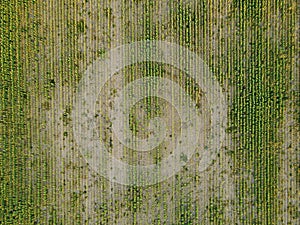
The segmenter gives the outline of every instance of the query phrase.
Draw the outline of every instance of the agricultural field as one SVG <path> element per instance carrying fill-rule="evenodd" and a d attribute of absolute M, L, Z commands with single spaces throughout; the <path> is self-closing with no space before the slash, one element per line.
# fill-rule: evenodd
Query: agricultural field
<path fill-rule="evenodd" d="M 177 0 L 1 0 L 0 7 L 0 72 L 0 224 L 120 224 L 129 225 L 142 224 L 198 225 L 215 224 L 285 224 L 296 225 L 299 220 L 299 156 L 300 139 L 299 52 L 299 9 L 296 0 L 248 0 Z M 167 159 L 173 159 L 170 164 L 165 163 Z"/>

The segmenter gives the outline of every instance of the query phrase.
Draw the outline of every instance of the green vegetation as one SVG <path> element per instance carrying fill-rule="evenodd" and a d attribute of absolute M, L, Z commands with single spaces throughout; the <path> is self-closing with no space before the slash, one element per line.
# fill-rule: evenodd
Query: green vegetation
<path fill-rule="evenodd" d="M 225 224 L 224 221 L 224 205 L 222 204 L 222 200 L 221 200 L 217 198 L 213 198 L 215 199 L 210 199 L 210 202 L 208 206 L 207 205 L 209 215 L 209 219 L 210 223 L 217 224 Z"/>
<path fill-rule="evenodd" d="M 278 180 L 278 148 L 275 147 L 278 140 L 278 130 L 283 117 L 282 111 L 287 97 L 287 91 L 289 87 L 287 81 L 291 80 L 292 72 L 290 65 L 293 57 L 293 42 L 284 33 L 278 40 L 273 40 L 268 31 L 266 16 L 269 12 L 269 7 L 266 2 L 253 2 L 246 3 L 239 3 L 232 13 L 236 14 L 236 20 L 240 21 L 237 27 L 237 35 L 242 40 L 235 43 L 232 50 L 232 80 L 235 81 L 235 94 L 231 108 L 230 119 L 231 119 L 229 127 L 235 127 L 234 131 L 236 138 L 236 146 L 234 154 L 237 172 L 243 176 L 243 171 L 252 174 L 254 182 L 251 185 L 246 183 L 243 179 L 238 180 L 238 196 L 239 196 L 241 220 L 245 222 L 251 220 L 250 215 L 257 224 L 275 224 L 277 220 L 277 205 L 276 201 Z M 283 17 L 281 22 L 287 30 L 293 27 L 295 22 L 291 19 L 288 24 L 284 24 L 285 17 L 291 17 L 287 10 L 289 4 L 279 4 L 275 3 L 275 7 L 282 12 Z M 249 198 L 250 193 L 252 204 L 250 213 L 250 205 L 245 202 L 245 198 Z M 279 41 L 279 45 L 274 44 L 275 41 Z M 249 29 L 252 36 L 249 37 Z"/>
<path fill-rule="evenodd" d="M 85 24 L 84 20 L 80 20 L 77 24 L 77 29 L 80 33 L 84 33 L 86 30 L 87 26 Z"/>
<path fill-rule="evenodd" d="M 27 91 L 27 80 L 22 65 L 22 54 L 20 49 L 21 41 L 21 19 L 20 7 L 23 2 L 19 1 L 1 1 L 0 10 L 1 25 L 0 27 L 1 39 L 0 44 L 1 64 L 0 69 L 1 73 L 0 78 L 0 156 L 0 163 L 1 167 L 0 172 L 0 223 L 7 224 L 32 224 L 38 221 L 39 209 L 36 205 L 41 204 L 41 197 L 44 195 L 42 185 L 42 179 L 44 171 L 41 169 L 39 174 L 35 174 L 35 178 L 30 178 L 32 175 L 28 168 L 30 161 L 29 158 L 34 156 L 30 154 L 30 145 L 31 147 L 30 133 L 28 126 L 30 119 L 28 112 L 28 108 L 30 95 Z M 36 185 L 34 189 L 31 182 L 35 182 Z"/>

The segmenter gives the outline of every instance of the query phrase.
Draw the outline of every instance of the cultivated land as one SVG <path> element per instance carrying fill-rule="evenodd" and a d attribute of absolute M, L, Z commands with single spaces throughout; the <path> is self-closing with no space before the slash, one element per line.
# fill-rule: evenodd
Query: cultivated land
<path fill-rule="evenodd" d="M 297 37 L 296 1 L 216 1 L 144 1 L 101 1 L 92 0 L 80 1 L 14 1 L 1 1 L 1 23 L 0 52 L 1 56 L 0 151 L 1 174 L 0 199 L 0 223 L 7 224 L 295 224 L 299 216 L 297 201 L 298 164 L 296 154 L 299 148 L 299 80 L 296 75 L 299 71 Z M 87 67 L 97 58 L 104 58 L 111 48 L 141 40 L 164 40 L 182 45 L 199 55 L 209 66 L 227 98 L 228 108 L 228 121 L 225 140 L 216 158 L 204 172 L 198 172 L 197 166 L 201 157 L 201 148 L 177 175 L 155 185 L 137 187 L 112 183 L 91 170 L 79 150 L 72 128 L 72 110 L 77 86 Z M 148 137 L 147 127 L 149 119 L 159 116 L 167 122 L 168 134 L 164 142 L 156 148 L 146 153 L 136 152 L 122 146 L 112 131 L 109 113 L 115 97 L 125 85 L 139 78 L 154 76 L 168 78 L 178 83 L 193 99 L 204 118 L 203 122 L 209 133 L 209 108 L 205 94 L 197 84 L 183 72 L 169 65 L 147 62 L 126 67 L 114 76 L 103 89 L 95 106 L 98 113 L 98 129 L 102 139 L 113 156 L 131 164 L 150 164 L 161 160 L 169 155 L 174 141 L 180 132 L 180 118 L 172 106 L 162 99 L 151 97 L 142 100 L 132 108 L 130 116 L 130 129 L 139 139 Z M 204 144 L 207 138 L 204 134 L 201 140 Z"/>

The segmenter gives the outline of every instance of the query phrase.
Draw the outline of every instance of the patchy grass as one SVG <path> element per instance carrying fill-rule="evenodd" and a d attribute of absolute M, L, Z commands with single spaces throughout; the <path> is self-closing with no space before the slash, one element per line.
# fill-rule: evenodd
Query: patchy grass
<path fill-rule="evenodd" d="M 85 215 L 92 212 L 100 224 L 112 224 L 123 219 L 130 224 L 139 224 L 143 214 L 150 217 L 151 223 L 164 224 L 171 220 L 176 224 L 198 224 L 199 220 L 204 224 L 227 224 L 226 206 L 231 203 L 236 214 L 233 221 L 248 224 L 274 224 L 282 222 L 283 205 L 284 199 L 276 199 L 280 194 L 280 152 L 285 151 L 281 146 L 284 141 L 279 136 L 285 110 L 289 109 L 288 101 L 294 105 L 293 118 L 299 126 L 299 90 L 291 91 L 292 81 L 296 79 L 294 72 L 296 52 L 296 1 L 229 1 L 223 14 L 222 1 L 214 2 L 206 0 L 201 2 L 183 1 L 169 3 L 156 15 L 164 1 L 133 1 L 122 5 L 121 21 L 116 21 L 116 11 L 107 0 L 94 5 L 89 1 L 69 1 L 64 5 L 57 1 L 53 8 L 61 10 L 54 22 L 45 21 L 44 14 L 51 15 L 41 1 L 3 1 L 1 3 L 1 35 L 0 49 L 1 55 L 0 98 L 0 164 L 0 198 L 1 204 L 0 221 L 6 224 L 59 224 L 82 223 Z M 71 98 L 84 70 L 97 57 L 104 58 L 115 38 L 112 34 L 115 27 L 122 27 L 119 39 L 127 43 L 138 40 L 169 40 L 189 48 L 203 57 L 228 95 L 229 108 L 227 133 L 231 140 L 227 150 L 233 163 L 232 172 L 236 186 L 234 203 L 224 201 L 221 191 L 212 188 L 207 191 L 208 205 L 201 205 L 199 192 L 195 191 L 200 183 L 198 174 L 188 166 L 171 179 L 150 187 L 120 187 L 102 179 L 95 179 L 92 185 L 84 177 L 89 173 L 88 169 L 61 161 L 65 167 L 57 177 L 56 161 L 48 155 L 53 149 L 46 146 L 52 142 L 60 144 L 56 153 L 60 156 L 65 148 L 73 145 L 70 114 L 72 109 Z M 194 80 L 181 73 L 176 77 L 171 75 L 168 66 L 152 62 L 146 62 L 126 68 L 123 72 L 127 83 L 140 77 L 155 76 L 173 77 L 199 105 L 204 94 Z M 135 108 L 131 112 L 130 127 L 137 136 L 143 134 L 143 129 L 151 118 L 164 115 L 165 104 L 157 98 L 149 97 L 143 100 L 145 120 L 141 121 Z M 63 141 L 44 133 L 47 115 L 58 108 L 62 111 L 59 119 L 63 128 L 59 127 Z M 292 188 L 286 191 L 291 201 L 287 203 L 286 222 L 292 224 L 297 217 Z M 164 145 L 160 145 L 151 156 L 155 162 L 162 160 Z M 124 149 L 130 161 L 137 162 L 139 155 Z M 111 96 L 118 95 L 118 89 L 111 89 Z M 99 9 L 95 14 L 90 5 Z M 90 210 L 83 202 L 93 205 Z M 92 191 L 95 196 L 86 200 Z M 105 142 L 112 142 L 108 134 Z M 186 162 L 186 155 L 182 154 L 181 159 Z M 212 171 L 205 171 L 210 178 Z M 61 207 L 62 199 L 67 199 Z M 203 207 L 205 213 L 199 214 Z M 80 49 L 81 44 L 85 49 Z"/>

